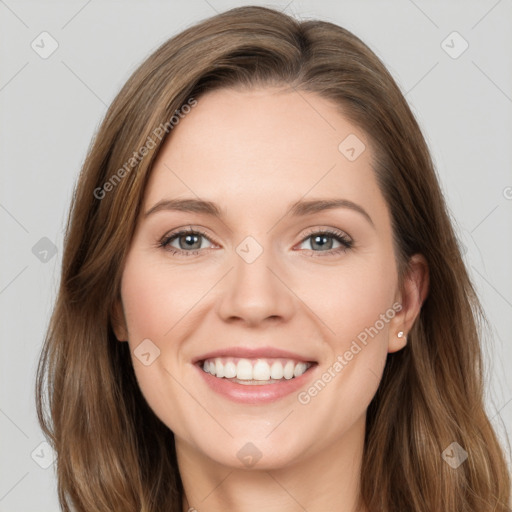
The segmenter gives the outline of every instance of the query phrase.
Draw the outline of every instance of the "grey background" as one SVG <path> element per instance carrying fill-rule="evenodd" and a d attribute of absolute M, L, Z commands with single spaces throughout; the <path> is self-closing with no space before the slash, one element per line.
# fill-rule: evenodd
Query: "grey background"
<path fill-rule="evenodd" d="M 0 511 L 58 511 L 52 455 L 37 424 L 33 396 L 35 368 L 58 285 L 64 226 L 74 183 L 92 137 L 113 97 L 138 64 L 163 41 L 199 20 L 232 7 L 251 3 L 278 7 L 302 18 L 319 18 L 337 23 L 354 32 L 376 52 L 397 80 L 418 119 L 429 144 L 465 253 L 466 261 L 491 325 L 484 346 L 487 379 L 486 404 L 488 412 L 502 442 L 512 434 L 512 376 L 507 367 L 512 360 L 512 92 L 512 0 L 450 1 L 304 1 L 248 2 L 217 0 L 194 0 L 189 2 L 85 0 L 81 1 L 0 1 L 1 64 L 0 69 L 0 151 L 1 173 L 0 204 L 1 247 L 0 276 L 1 347 L 0 358 Z M 44 30 L 50 33 L 60 46 L 45 60 L 30 46 Z M 452 56 L 463 48 L 461 39 L 446 38 L 455 30 L 470 44 L 457 59 Z"/>

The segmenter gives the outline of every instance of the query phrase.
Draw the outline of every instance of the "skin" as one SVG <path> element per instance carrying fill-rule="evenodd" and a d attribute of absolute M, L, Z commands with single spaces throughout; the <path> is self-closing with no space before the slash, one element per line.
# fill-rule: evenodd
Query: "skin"
<path fill-rule="evenodd" d="M 185 490 L 184 509 L 216 511 L 355 511 L 364 441 L 366 410 L 378 388 L 388 353 L 402 349 L 408 341 L 397 332 L 408 333 L 427 294 L 428 272 L 423 256 L 414 255 L 403 287 L 399 287 L 389 212 L 372 170 L 370 141 L 362 131 L 347 121 L 332 103 L 314 94 L 281 87 L 245 90 L 221 89 L 199 97 L 197 106 L 178 124 L 160 151 L 147 187 L 142 210 L 146 212 L 161 199 L 198 198 L 217 202 L 226 214 L 223 220 L 196 213 L 161 210 L 139 220 L 123 273 L 120 303 L 114 317 L 116 337 L 130 344 L 135 373 L 145 398 L 158 417 L 174 432 L 180 472 Z M 190 361 L 216 348 L 271 346 L 304 354 L 317 361 L 316 376 L 320 377 L 367 327 L 371 326 L 397 302 L 403 309 L 392 318 L 308 404 L 299 403 L 296 392 L 267 405 L 237 404 L 209 389 Z M 290 204 L 300 199 L 343 198 L 360 205 L 371 217 L 373 225 L 360 213 L 348 208 L 331 209 L 297 218 L 286 215 Z M 191 226 L 207 233 L 189 250 L 184 237 L 171 242 L 172 248 L 190 252 L 200 246 L 199 255 L 178 255 L 157 245 L 163 236 Z M 326 229 L 342 231 L 354 242 L 351 249 L 328 256 L 341 245 L 332 237 L 320 248 L 311 233 Z M 367 147 L 355 161 L 349 161 L 337 147 L 350 134 L 355 134 Z M 132 353 L 146 337 L 160 349 L 160 355 L 147 367 Z M 235 250 L 248 235 L 255 239 L 264 252 L 250 265 Z M 236 455 L 250 441 L 262 455 L 256 465 L 248 468 Z"/>

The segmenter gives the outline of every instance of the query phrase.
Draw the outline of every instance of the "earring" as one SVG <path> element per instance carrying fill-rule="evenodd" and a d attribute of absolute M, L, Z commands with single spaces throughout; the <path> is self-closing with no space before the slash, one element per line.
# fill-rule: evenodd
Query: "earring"
<path fill-rule="evenodd" d="M 398 338 L 400 338 L 404 337 L 404 333 L 403 331 L 399 331 L 397 335 Z"/>

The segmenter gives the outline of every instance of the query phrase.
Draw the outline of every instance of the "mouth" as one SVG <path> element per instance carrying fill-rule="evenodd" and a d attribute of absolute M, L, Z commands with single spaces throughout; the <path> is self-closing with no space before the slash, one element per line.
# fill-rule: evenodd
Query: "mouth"
<path fill-rule="evenodd" d="M 276 384 L 280 382 L 295 379 L 306 373 L 309 369 L 318 363 L 311 361 L 307 362 L 289 358 L 247 358 L 225 357 L 216 357 L 201 360 L 196 363 L 203 371 L 218 379 L 223 379 L 227 381 L 242 385 L 263 385 Z"/>
<path fill-rule="evenodd" d="M 314 361 L 305 361 L 287 358 L 242 358 L 222 356 L 213 358 L 201 359 L 194 364 L 203 382 L 205 382 L 210 390 L 236 403 L 254 405 L 271 403 L 297 392 L 311 381 L 317 373 L 318 363 Z"/>

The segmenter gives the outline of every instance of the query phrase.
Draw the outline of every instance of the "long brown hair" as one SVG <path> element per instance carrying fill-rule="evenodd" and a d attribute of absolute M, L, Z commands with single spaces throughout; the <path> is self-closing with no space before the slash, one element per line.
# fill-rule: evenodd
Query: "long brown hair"
<path fill-rule="evenodd" d="M 404 274 L 410 255 L 424 254 L 430 269 L 430 291 L 403 350 L 389 354 L 381 384 L 368 410 L 361 484 L 362 500 L 371 512 L 507 511 L 510 500 L 510 481 L 505 456 L 484 410 L 482 361 L 479 327 L 483 314 L 466 271 L 425 140 L 405 98 L 379 58 L 354 34 L 330 22 L 297 20 L 273 9 L 249 6 L 233 9 L 194 25 L 163 44 L 133 74 L 112 103 L 88 153 L 76 186 L 65 235 L 60 288 L 40 359 L 37 378 L 37 408 L 40 424 L 57 454 L 58 494 L 64 511 L 182 511 L 182 485 L 177 465 L 173 433 L 159 420 L 144 400 L 135 378 L 127 343 L 118 343 L 112 329 L 112 310 L 119 297 L 124 262 L 135 228 L 151 166 L 165 138 L 172 135 L 171 117 L 177 125 L 185 105 L 201 100 L 201 94 L 214 88 L 262 85 L 287 85 L 298 91 L 310 91 L 334 102 L 346 118 L 367 133 L 372 145 L 375 174 L 390 211 L 399 267 Z M 441 453 L 455 441 L 469 454 L 467 460 L 455 469 L 444 461 Z"/>

